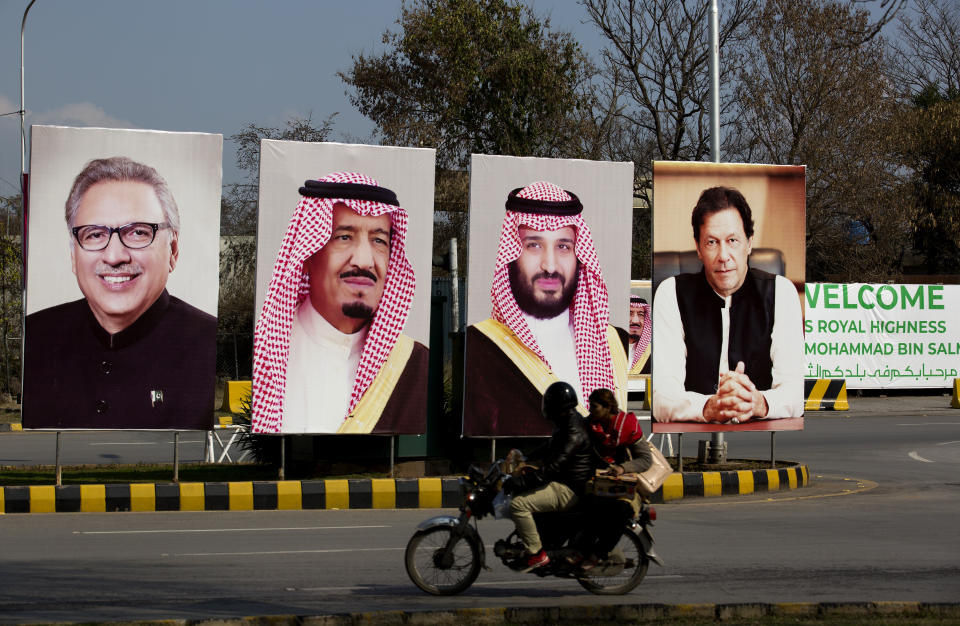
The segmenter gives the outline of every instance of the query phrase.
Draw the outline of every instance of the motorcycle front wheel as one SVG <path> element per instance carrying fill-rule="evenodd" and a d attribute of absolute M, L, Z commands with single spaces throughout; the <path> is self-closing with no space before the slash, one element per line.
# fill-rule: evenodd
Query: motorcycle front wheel
<path fill-rule="evenodd" d="M 647 571 L 649 563 L 639 537 L 632 530 L 625 530 L 618 543 L 614 549 L 610 551 L 609 558 L 599 566 L 592 569 L 577 579 L 578 583 L 587 590 L 597 595 L 621 595 L 630 592 L 641 582 Z"/>
<path fill-rule="evenodd" d="M 428 593 L 435 595 L 455 595 L 465 590 L 477 579 L 481 566 L 481 558 L 479 542 L 471 535 L 466 535 L 455 542 L 447 554 L 446 547 L 453 531 L 451 526 L 437 526 L 417 533 L 409 540 L 405 554 L 405 562 L 407 573 L 416 586 Z"/>

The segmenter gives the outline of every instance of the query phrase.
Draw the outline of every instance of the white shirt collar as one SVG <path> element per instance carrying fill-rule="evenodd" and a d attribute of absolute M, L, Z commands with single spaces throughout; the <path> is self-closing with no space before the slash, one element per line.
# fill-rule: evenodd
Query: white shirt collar
<path fill-rule="evenodd" d="M 521 311 L 522 314 L 529 327 L 537 334 L 542 333 L 557 333 L 567 330 L 572 327 L 572 318 L 570 309 L 568 308 L 556 316 L 551 318 L 538 318 Z"/>
<path fill-rule="evenodd" d="M 299 307 L 298 314 L 299 321 L 307 335 L 314 341 L 318 343 L 324 343 L 344 350 L 348 350 L 352 353 L 362 351 L 369 327 L 369 323 L 355 333 L 349 334 L 341 332 L 322 316 L 312 305 L 308 297 Z"/>

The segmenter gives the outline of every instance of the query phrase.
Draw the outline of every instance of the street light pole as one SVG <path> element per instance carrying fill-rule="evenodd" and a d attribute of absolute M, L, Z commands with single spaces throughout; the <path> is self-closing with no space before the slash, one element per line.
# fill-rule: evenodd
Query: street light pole
<path fill-rule="evenodd" d="M 710 98 L 711 149 L 711 160 L 716 163 L 720 162 L 720 109 L 719 52 L 718 0 L 711 0 L 709 20 L 710 40 L 710 77 L 711 81 Z M 726 445 L 724 433 L 712 433 L 709 459 L 711 463 L 726 462 Z"/>
<path fill-rule="evenodd" d="M 36 0 L 31 0 L 25 10 L 22 19 L 20 35 L 20 108 L 19 112 L 20 118 L 21 142 L 21 182 L 22 202 L 26 196 L 25 191 L 24 176 L 26 172 L 25 165 L 25 100 L 24 95 L 25 91 L 24 84 L 24 40 L 25 26 L 28 12 Z"/>
<path fill-rule="evenodd" d="M 711 78 L 710 101 L 711 143 L 711 161 L 720 163 L 720 114 L 719 53 L 718 1 L 719 0 L 711 0 L 710 17 L 710 72 Z"/>

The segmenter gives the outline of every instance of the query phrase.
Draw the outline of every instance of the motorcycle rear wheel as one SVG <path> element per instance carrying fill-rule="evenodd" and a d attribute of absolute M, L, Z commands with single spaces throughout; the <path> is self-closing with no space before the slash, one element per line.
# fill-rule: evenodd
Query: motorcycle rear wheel
<path fill-rule="evenodd" d="M 408 543 L 405 554 L 405 564 L 408 575 L 418 588 L 433 595 L 455 595 L 467 589 L 478 577 L 481 566 L 480 545 L 473 536 L 467 535 L 457 540 L 452 547 L 452 564 L 446 568 L 442 562 L 444 549 L 454 529 L 449 526 L 437 526 L 415 534 Z"/>
<path fill-rule="evenodd" d="M 649 560 L 646 555 L 639 537 L 632 531 L 626 529 L 615 548 L 611 551 L 609 560 L 625 566 L 618 571 L 617 567 L 612 568 L 617 572 L 610 575 L 605 575 L 604 571 L 610 571 L 609 567 L 597 567 L 577 579 L 578 583 L 584 588 L 592 593 L 599 595 L 622 595 L 630 592 L 643 580 L 649 565 Z"/>

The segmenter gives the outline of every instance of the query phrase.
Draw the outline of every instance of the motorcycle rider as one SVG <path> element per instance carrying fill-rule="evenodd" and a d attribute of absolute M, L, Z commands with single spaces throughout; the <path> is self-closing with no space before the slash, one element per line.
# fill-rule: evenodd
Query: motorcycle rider
<path fill-rule="evenodd" d="M 627 473 L 641 473 L 652 465 L 652 457 L 648 444 L 644 441 L 642 429 L 635 414 L 620 410 L 614 393 L 608 389 L 598 388 L 589 395 L 589 406 L 588 431 L 594 449 L 610 475 L 617 476 Z M 578 548 L 583 556 L 579 562 L 582 569 L 589 570 L 608 557 L 608 553 L 619 541 L 627 521 L 639 514 L 642 496 L 638 493 L 631 497 L 617 498 L 594 497 L 590 507 L 591 515 L 590 528 L 584 534 Z M 578 559 L 574 558 L 570 564 L 577 564 Z"/>
<path fill-rule="evenodd" d="M 504 486 L 506 492 L 515 494 L 510 506 L 510 514 L 515 524 L 517 533 L 525 548 L 524 564 L 527 571 L 546 565 L 551 561 L 542 546 L 533 515 L 535 513 L 567 510 L 573 507 L 583 493 L 585 484 L 594 474 L 594 455 L 583 417 L 577 411 L 578 399 L 572 386 L 565 382 L 554 382 L 543 394 L 542 413 L 555 427 L 550 439 L 542 450 L 542 460 L 539 469 L 508 480 Z"/>

